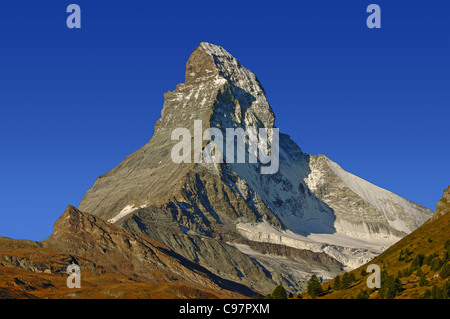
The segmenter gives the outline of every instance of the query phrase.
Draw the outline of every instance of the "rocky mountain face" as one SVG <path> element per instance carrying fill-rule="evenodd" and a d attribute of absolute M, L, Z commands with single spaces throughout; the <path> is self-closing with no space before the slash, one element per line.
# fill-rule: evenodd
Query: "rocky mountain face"
<path fill-rule="evenodd" d="M 296 143 L 286 134 L 276 134 L 275 115 L 266 98 L 265 91 L 254 74 L 243 66 L 222 47 L 202 42 L 192 53 L 186 65 L 185 83 L 178 84 L 175 90 L 167 92 L 160 119 L 156 123 L 153 137 L 141 148 L 128 156 L 117 167 L 98 178 L 82 199 L 79 209 L 107 220 L 114 225 L 140 232 L 158 240 L 183 257 L 205 268 L 216 275 L 263 293 L 269 292 L 281 281 L 291 292 L 302 288 L 312 273 L 328 279 L 345 270 L 355 268 L 373 258 L 387 247 L 418 227 L 432 215 L 431 211 L 372 184 L 345 171 L 338 165 L 323 155 L 315 156 L 303 153 Z M 249 157 L 258 155 L 251 143 L 251 135 L 245 141 L 245 162 L 239 161 L 239 152 L 226 146 L 215 150 L 214 159 L 223 152 L 223 161 L 199 160 L 213 141 L 218 144 L 217 135 L 203 133 L 208 128 L 219 130 L 225 138 L 229 129 L 260 132 L 261 128 L 267 131 L 266 155 L 275 155 L 269 163 L 261 161 L 252 162 Z M 173 160 L 173 151 L 181 137 L 172 135 L 178 127 L 190 133 L 189 144 L 193 150 L 179 163 Z M 277 168 L 267 174 L 262 172 L 271 167 Z"/>
<path fill-rule="evenodd" d="M 433 220 L 437 219 L 438 217 L 449 213 L 450 211 L 450 186 L 448 187 L 447 187 L 443 194 L 443 195 L 442 199 L 437 202 L 435 212 L 432 217 Z"/>
<path fill-rule="evenodd" d="M 251 294 L 251 290 L 244 286 L 229 282 L 213 274 L 202 267 L 182 257 L 160 242 L 152 238 L 125 228 L 115 226 L 95 216 L 81 212 L 70 205 L 65 212 L 55 223 L 53 234 L 41 243 L 44 248 L 51 248 L 77 255 L 107 267 L 118 269 L 122 274 L 141 281 L 156 281 L 163 279 L 167 281 L 182 280 L 204 287 L 214 288 L 218 290 L 226 288 Z"/>

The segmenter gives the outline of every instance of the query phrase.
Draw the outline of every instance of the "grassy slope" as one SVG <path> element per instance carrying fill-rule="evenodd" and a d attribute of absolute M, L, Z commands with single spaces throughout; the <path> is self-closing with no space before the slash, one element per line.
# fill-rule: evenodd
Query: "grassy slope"
<path fill-rule="evenodd" d="M 40 298 L 59 299 L 74 298 L 87 299 L 99 299 L 122 298 L 130 299 L 139 298 L 161 298 L 165 299 L 182 298 L 243 298 L 244 296 L 225 290 L 217 290 L 180 280 L 166 281 L 164 274 L 158 274 L 158 269 L 154 273 L 155 277 L 160 279 L 153 282 L 139 282 L 122 274 L 115 269 L 101 266 L 81 257 L 56 250 L 39 247 L 35 242 L 0 238 L 0 299 L 36 299 Z M 75 257 L 83 269 L 80 289 L 68 289 L 66 283 L 67 275 L 64 271 Z M 43 273 L 44 269 L 50 269 L 53 273 Z"/>

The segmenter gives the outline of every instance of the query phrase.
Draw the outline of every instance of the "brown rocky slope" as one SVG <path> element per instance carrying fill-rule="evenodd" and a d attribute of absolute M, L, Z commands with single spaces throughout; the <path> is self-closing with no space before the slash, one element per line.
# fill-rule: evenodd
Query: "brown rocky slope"
<path fill-rule="evenodd" d="M 56 221 L 53 234 L 42 242 L 38 242 L 0 238 L 0 298 L 238 298 L 253 294 L 248 288 L 223 279 L 177 254 L 158 241 L 145 235 L 112 225 L 95 216 L 81 212 L 72 206 L 68 206 L 64 214 Z M 78 264 L 82 271 L 82 288 L 69 289 L 66 285 L 66 267 L 73 263 Z"/>

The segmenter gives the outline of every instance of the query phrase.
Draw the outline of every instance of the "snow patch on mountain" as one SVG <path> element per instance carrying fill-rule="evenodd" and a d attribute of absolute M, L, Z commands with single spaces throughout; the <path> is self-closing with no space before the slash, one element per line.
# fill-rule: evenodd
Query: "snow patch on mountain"
<path fill-rule="evenodd" d="M 250 240 L 283 245 L 299 249 L 306 249 L 315 252 L 324 252 L 339 261 L 349 269 L 354 269 L 371 260 L 395 242 L 391 240 L 381 240 L 375 243 L 356 239 L 339 233 L 327 234 L 313 233 L 307 236 L 303 236 L 295 233 L 289 230 L 280 230 L 275 228 L 266 222 L 254 223 L 247 223 L 241 222 L 236 225 L 236 228 L 242 236 Z"/>
<path fill-rule="evenodd" d="M 138 209 L 138 207 L 136 207 L 133 205 L 127 205 L 114 217 L 110 219 L 106 220 L 109 221 L 107 222 L 114 223 L 121 218 L 122 218 L 126 216 Z"/>
<path fill-rule="evenodd" d="M 342 169 L 339 165 L 326 157 L 326 161 L 329 166 L 342 180 L 350 189 L 376 208 L 388 221 L 391 227 L 403 232 L 409 233 L 424 222 L 423 215 L 417 209 L 413 209 L 412 203 L 397 195 L 387 190 L 377 186 Z M 395 213 L 397 210 L 394 205 L 398 205 L 405 212 L 407 217 L 416 222 L 415 228 L 413 229 L 403 220 L 398 217 Z"/>
<path fill-rule="evenodd" d="M 307 282 L 313 273 L 324 280 L 332 280 L 337 275 L 333 272 L 327 271 L 323 266 L 302 260 L 284 257 L 272 254 L 264 254 L 259 252 L 244 244 L 232 243 L 227 243 L 231 246 L 234 247 L 243 253 L 253 258 L 266 269 L 272 273 L 280 273 L 285 279 L 288 285 L 291 283 L 294 287 L 298 285 L 301 289 L 305 289 L 307 286 Z"/>
<path fill-rule="evenodd" d="M 123 208 L 117 215 L 112 218 L 107 220 L 110 223 L 114 223 L 118 221 L 120 219 L 128 215 L 141 208 L 144 208 L 148 206 L 144 205 L 140 206 L 135 206 L 134 204 L 132 205 L 128 205 Z"/>

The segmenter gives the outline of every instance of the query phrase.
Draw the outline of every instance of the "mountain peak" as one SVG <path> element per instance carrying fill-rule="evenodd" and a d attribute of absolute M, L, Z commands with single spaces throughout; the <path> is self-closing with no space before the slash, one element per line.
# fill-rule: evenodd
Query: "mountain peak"
<path fill-rule="evenodd" d="M 207 42 L 201 42 L 199 46 L 203 48 L 212 54 L 220 56 L 221 55 L 225 56 L 227 55 L 232 56 L 221 46 L 217 45 Z"/>
<path fill-rule="evenodd" d="M 202 42 L 191 54 L 186 64 L 185 81 L 187 83 L 193 83 L 207 80 L 213 78 L 219 74 L 213 55 L 213 50 L 209 50 L 205 47 L 209 47 L 213 45 L 207 46 Z"/>
<path fill-rule="evenodd" d="M 239 127 L 274 128 L 275 116 L 266 98 L 265 91 L 256 76 L 228 52 L 223 47 L 208 43 L 202 42 L 191 54 L 186 64 L 185 83 L 178 84 L 175 90 L 164 93 L 165 101 L 159 122 L 155 129 L 181 127 L 191 127 L 194 120 L 201 120 L 210 127 L 231 128 Z"/>
<path fill-rule="evenodd" d="M 217 78 L 225 79 L 234 85 L 255 96 L 262 95 L 265 97 L 265 92 L 256 76 L 250 71 L 241 65 L 239 61 L 228 52 L 223 47 L 202 41 L 199 46 L 193 51 L 186 65 L 186 70 L 185 79 L 186 83 L 199 82 L 207 80 L 217 80 Z"/>

